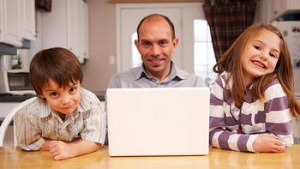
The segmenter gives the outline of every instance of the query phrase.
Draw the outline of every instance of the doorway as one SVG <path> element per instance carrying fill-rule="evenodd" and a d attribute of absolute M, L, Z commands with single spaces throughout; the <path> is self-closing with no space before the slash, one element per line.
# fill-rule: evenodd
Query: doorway
<path fill-rule="evenodd" d="M 133 46 L 134 42 L 133 37 L 136 32 L 136 28 L 141 19 L 145 16 L 152 13 L 159 13 L 168 16 L 175 26 L 175 30 L 177 38 L 179 38 L 179 44 L 173 56 L 173 60 L 177 66 L 181 68 L 190 73 L 194 73 L 194 20 L 199 19 L 205 20 L 204 13 L 202 9 L 202 3 L 141 3 L 119 4 L 116 5 L 116 9 L 117 17 L 116 15 L 117 37 L 117 71 L 119 72 L 127 70 L 133 67 L 135 62 L 133 60 L 135 51 Z"/>

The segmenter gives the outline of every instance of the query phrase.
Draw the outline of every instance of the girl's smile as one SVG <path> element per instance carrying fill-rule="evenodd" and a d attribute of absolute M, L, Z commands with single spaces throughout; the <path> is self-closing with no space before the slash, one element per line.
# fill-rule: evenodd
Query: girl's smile
<path fill-rule="evenodd" d="M 246 44 L 245 51 L 243 52 L 241 61 L 243 69 L 245 70 L 246 74 L 245 73 L 246 83 L 248 84 L 255 78 L 263 76 L 273 72 L 275 70 L 277 62 L 278 62 L 280 54 L 280 44 L 281 42 L 278 36 L 274 33 L 270 31 L 264 29 L 260 31 Z M 271 41 L 274 43 L 269 43 L 267 42 Z"/>

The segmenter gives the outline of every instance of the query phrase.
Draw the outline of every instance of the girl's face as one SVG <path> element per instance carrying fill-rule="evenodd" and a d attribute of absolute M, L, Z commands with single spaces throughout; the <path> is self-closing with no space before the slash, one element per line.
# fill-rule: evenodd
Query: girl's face
<path fill-rule="evenodd" d="M 256 35 L 246 44 L 245 49 L 242 55 L 242 59 L 241 60 L 242 66 L 246 72 L 245 76 L 246 80 L 246 84 L 248 84 L 255 78 L 263 76 L 272 73 L 275 69 L 277 63 L 279 59 L 280 53 L 280 47 L 281 41 L 279 37 L 274 33 L 265 29 L 264 29 L 260 31 L 259 31 L 257 35 Z"/>
<path fill-rule="evenodd" d="M 50 79 L 48 84 L 44 85 L 42 92 L 43 95 L 41 97 L 46 99 L 50 107 L 54 110 L 62 114 L 70 114 L 74 112 L 74 111 L 78 106 L 81 98 L 80 95 L 80 86 L 81 88 L 80 82 L 73 83 L 71 81 L 68 87 L 63 88 L 60 88 L 56 82 Z"/>

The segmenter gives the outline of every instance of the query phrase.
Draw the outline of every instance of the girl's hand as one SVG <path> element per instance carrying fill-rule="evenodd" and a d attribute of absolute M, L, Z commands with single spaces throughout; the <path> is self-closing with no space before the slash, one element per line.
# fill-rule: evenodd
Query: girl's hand
<path fill-rule="evenodd" d="M 273 134 L 269 134 L 265 133 L 266 134 L 259 134 L 255 141 L 254 140 L 253 147 L 256 152 L 259 152 L 266 153 L 271 152 L 277 153 L 279 152 L 283 152 L 286 150 L 286 146 L 283 143 L 281 138 Z"/>

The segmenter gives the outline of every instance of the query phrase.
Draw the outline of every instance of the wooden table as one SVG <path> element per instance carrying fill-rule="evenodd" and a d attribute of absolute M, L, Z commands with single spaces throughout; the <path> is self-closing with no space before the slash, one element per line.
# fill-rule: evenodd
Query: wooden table
<path fill-rule="evenodd" d="M 300 169 L 300 144 L 291 146 L 285 153 L 246 153 L 223 150 L 212 148 L 208 156 L 174 156 L 152 157 L 110 157 L 108 154 L 108 147 L 104 147 L 100 150 L 96 152 L 78 157 L 60 161 L 54 161 L 48 152 L 25 152 L 14 147 L 0 147 L 0 169 L 12 169 L 17 168 L 28 169 L 26 168 L 35 169 L 35 168 L 42 169 L 46 169 L 50 168 L 57 169 L 101 169 L 175 169 L 216 169 L 214 168 L 223 169 L 241 169 L 245 168 L 250 169 L 289 169 L 293 168 Z"/>

